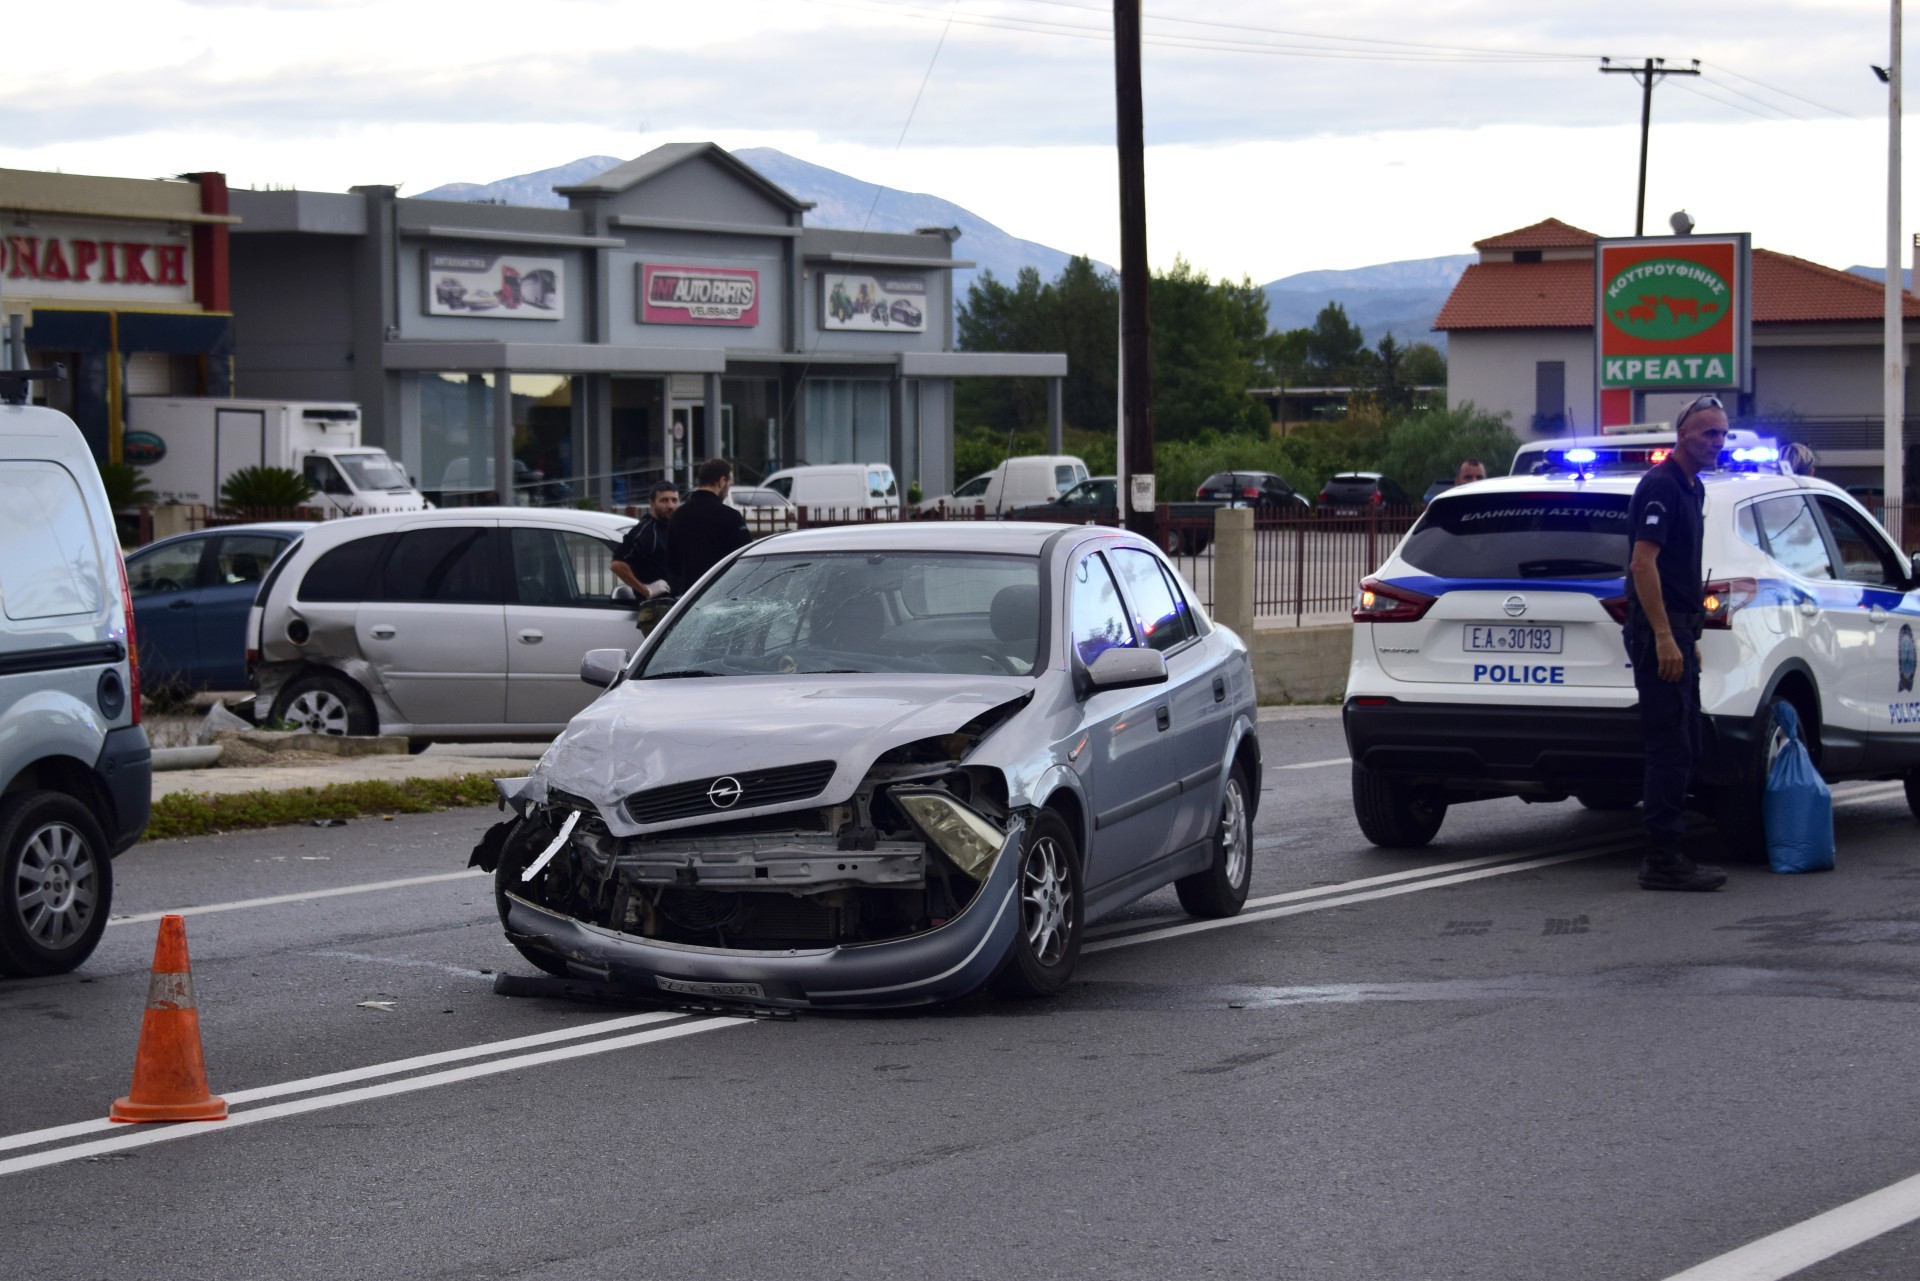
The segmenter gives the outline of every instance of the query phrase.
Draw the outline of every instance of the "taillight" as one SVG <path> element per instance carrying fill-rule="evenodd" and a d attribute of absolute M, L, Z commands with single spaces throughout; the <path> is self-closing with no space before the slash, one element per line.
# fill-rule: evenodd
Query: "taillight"
<path fill-rule="evenodd" d="M 1375 506 L 1382 505 L 1384 501 L 1382 493 L 1376 490 L 1370 495 L 1369 500 L 1370 504 Z"/>
<path fill-rule="evenodd" d="M 1204 485 L 1196 489 L 1196 499 L 1204 499 L 1209 495 Z"/>
<path fill-rule="evenodd" d="M 1352 614 L 1354 622 L 1406 622 L 1421 619 L 1437 598 L 1402 587 L 1391 585 L 1369 577 L 1360 584 Z"/>
<path fill-rule="evenodd" d="M 1246 487 L 1241 491 L 1243 497 L 1252 498 L 1257 498 L 1259 495 L 1259 490 L 1254 487 Z"/>
<path fill-rule="evenodd" d="M 1714 630 L 1730 629 L 1734 613 L 1755 601 L 1758 595 L 1758 582 L 1750 578 L 1736 578 L 1706 583 L 1703 604 L 1705 612 L 1704 628 Z"/>
<path fill-rule="evenodd" d="M 1623 594 L 1618 596 L 1603 598 L 1599 602 L 1614 621 L 1623 625 L 1627 624 L 1629 611 L 1629 597 Z"/>
<path fill-rule="evenodd" d="M 131 723 L 138 726 L 141 722 L 141 691 L 136 640 L 134 610 L 123 555 L 117 554 L 122 597 L 129 679 L 129 701 L 131 709 Z"/>

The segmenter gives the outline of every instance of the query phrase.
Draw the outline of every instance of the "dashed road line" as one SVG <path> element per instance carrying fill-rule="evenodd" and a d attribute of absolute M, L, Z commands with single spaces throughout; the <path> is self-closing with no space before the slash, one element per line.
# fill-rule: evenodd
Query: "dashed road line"
<path fill-rule="evenodd" d="M 249 899 L 111 917 L 107 924 L 111 926 L 157 921 L 166 915 L 192 916 L 233 911 L 447 882 L 491 875 L 478 869 L 467 869 L 462 871 L 320 889 Z"/>

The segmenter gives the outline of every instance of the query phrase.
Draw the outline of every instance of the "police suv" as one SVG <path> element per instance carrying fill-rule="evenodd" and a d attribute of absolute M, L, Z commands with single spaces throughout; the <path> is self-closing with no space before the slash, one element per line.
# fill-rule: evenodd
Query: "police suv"
<path fill-rule="evenodd" d="M 1621 635 L 1627 607 L 1628 507 L 1639 476 L 1581 469 L 1594 459 L 1562 459 L 1559 470 L 1476 482 L 1441 494 L 1356 596 L 1352 664 L 1344 709 L 1356 817 L 1367 839 L 1382 847 L 1416 847 L 1431 841 L 1451 804 L 1507 795 L 1543 802 L 1575 798 L 1591 809 L 1627 809 L 1639 801 L 1643 760 L 1637 698 Z M 1920 628 L 1920 556 L 1907 558 L 1861 505 L 1831 483 L 1758 468 L 1771 449 L 1745 447 L 1704 481 L 1702 708 L 1707 724 L 1705 758 L 1695 780 L 1696 801 L 1717 819 L 1728 854 L 1752 857 L 1763 848 L 1759 801 L 1768 766 L 1781 745 L 1771 730 L 1774 702 L 1793 704 L 1814 757 L 1826 779 L 1904 779 L 1909 804 L 1920 818 L 1920 692 L 1915 691 L 1915 634 Z"/>

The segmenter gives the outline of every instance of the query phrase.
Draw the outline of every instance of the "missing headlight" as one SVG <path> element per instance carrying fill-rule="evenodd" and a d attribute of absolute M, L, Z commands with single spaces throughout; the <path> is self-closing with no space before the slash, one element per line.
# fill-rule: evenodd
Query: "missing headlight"
<path fill-rule="evenodd" d="M 891 799 L 963 873 L 977 881 L 984 879 L 987 870 L 1006 838 L 1004 833 L 975 810 L 939 789 L 894 789 L 890 793 Z"/>

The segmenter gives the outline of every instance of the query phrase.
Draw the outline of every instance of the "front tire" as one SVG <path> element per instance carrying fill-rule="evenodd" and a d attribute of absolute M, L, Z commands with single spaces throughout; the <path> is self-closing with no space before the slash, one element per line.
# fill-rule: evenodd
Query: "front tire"
<path fill-rule="evenodd" d="M 1176 880 L 1175 889 L 1183 909 L 1192 917 L 1221 918 L 1236 916 L 1246 902 L 1250 886 L 1252 845 L 1247 786 L 1244 771 L 1237 765 L 1231 770 L 1224 792 L 1214 840 L 1214 860 L 1206 870 Z"/>
<path fill-rule="evenodd" d="M 524 888 L 520 875 L 556 833 L 543 825 L 535 825 L 523 819 L 516 824 L 503 843 L 500 858 L 494 873 L 494 888 L 497 914 L 507 939 L 523 958 L 547 974 L 569 978 L 570 971 L 562 959 L 550 952 L 524 943 L 507 928 L 508 911 L 507 892 Z"/>
<path fill-rule="evenodd" d="M 1418 848 L 1427 845 L 1437 833 L 1445 818 L 1447 802 L 1437 787 L 1419 785 L 1373 771 L 1355 762 L 1351 774 L 1352 801 L 1355 815 L 1364 836 L 1374 845 L 1383 848 Z"/>
<path fill-rule="evenodd" d="M 40 977 L 70 972 L 84 962 L 95 948 L 105 928 L 111 904 L 112 870 L 108 843 L 100 825 L 85 806 L 65 794 L 41 791 L 18 794 L 0 805 L 0 970 L 14 975 Z"/>
<path fill-rule="evenodd" d="M 275 721 L 292 724 L 308 732 L 344 736 L 365 736 L 377 733 L 377 720 L 370 700 L 359 686 L 344 677 L 325 672 L 311 672 L 286 683 L 275 699 L 271 715 Z"/>
<path fill-rule="evenodd" d="M 1020 915 L 1018 927 L 1003 965 L 992 981 L 993 990 L 1003 997 L 1038 997 L 1058 994 L 1070 980 L 1080 949 L 1083 930 L 1083 900 L 1078 851 L 1069 827 L 1056 813 L 1042 811 L 1022 841 L 1016 891 Z"/>
<path fill-rule="evenodd" d="M 1904 780 L 1904 790 L 1910 812 L 1915 819 L 1920 820 L 1920 769 L 1909 771 Z"/>

